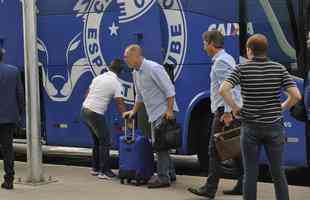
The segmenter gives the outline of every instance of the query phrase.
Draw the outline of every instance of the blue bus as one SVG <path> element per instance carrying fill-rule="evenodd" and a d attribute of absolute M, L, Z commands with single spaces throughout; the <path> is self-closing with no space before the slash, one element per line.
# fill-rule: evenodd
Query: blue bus
<path fill-rule="evenodd" d="M 296 31 L 301 17 L 308 18 L 300 15 L 302 9 L 307 0 L 292 1 L 274 0 L 197 0 L 193 1 L 179 0 L 37 0 L 37 44 L 41 74 L 41 89 L 42 141 L 47 145 L 65 147 L 78 147 L 89 148 L 92 144 L 90 135 L 80 119 L 80 110 L 84 95 L 93 77 L 105 72 L 107 66 L 113 58 L 121 57 L 126 46 L 133 43 L 141 45 L 147 58 L 164 64 L 170 64 L 174 66 L 174 79 L 177 93 L 176 98 L 180 111 L 178 115 L 178 121 L 182 124 L 183 132 L 183 146 L 176 150 L 176 154 L 187 155 L 197 154 L 202 167 L 206 167 L 208 163 L 208 144 L 211 120 L 209 79 L 211 60 L 203 51 L 201 34 L 206 30 L 217 29 L 225 35 L 225 46 L 228 52 L 233 55 L 238 62 L 242 60 L 246 38 L 255 33 L 264 33 L 270 41 L 270 48 L 269 55 L 271 59 L 283 63 L 295 77 L 301 91 L 307 91 L 305 97 L 307 110 L 309 111 L 307 66 L 302 65 L 296 55 L 300 56 L 300 35 Z M 0 0 L 0 46 L 6 49 L 6 62 L 18 66 L 23 72 L 23 7 L 20 0 Z M 310 145 L 309 124 L 292 118 L 289 112 L 286 112 L 284 122 L 287 140 L 284 163 L 289 166 L 307 166 L 309 162 Z M 133 103 L 134 93 L 130 70 L 126 69 L 121 76 L 123 87 L 123 95 L 129 108 Z M 120 119 L 113 104 L 108 113 L 112 128 Z M 141 121 L 145 120 L 145 114 L 141 113 Z M 26 137 L 19 135 L 19 142 Z M 120 131 L 113 128 L 114 132 Z"/>

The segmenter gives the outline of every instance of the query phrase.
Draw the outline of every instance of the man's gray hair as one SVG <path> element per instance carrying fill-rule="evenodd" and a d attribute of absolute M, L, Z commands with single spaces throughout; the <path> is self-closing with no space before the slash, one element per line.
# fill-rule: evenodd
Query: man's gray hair
<path fill-rule="evenodd" d="M 207 44 L 213 43 L 213 45 L 217 48 L 224 48 L 224 37 L 222 33 L 220 31 L 216 30 L 209 30 L 211 31 L 207 31 L 203 33 L 203 40 L 207 42 Z"/>

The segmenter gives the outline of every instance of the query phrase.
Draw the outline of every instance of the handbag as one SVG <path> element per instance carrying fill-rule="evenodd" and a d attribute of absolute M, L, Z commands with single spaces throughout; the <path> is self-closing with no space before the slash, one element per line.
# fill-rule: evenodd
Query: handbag
<path fill-rule="evenodd" d="M 155 128 L 154 133 L 154 140 L 153 147 L 155 151 L 160 151 L 172 149 L 176 149 L 180 147 L 181 147 L 182 143 L 181 126 L 175 121 L 177 120 L 169 120 L 163 119 L 160 125 Z"/>
<path fill-rule="evenodd" d="M 239 122 L 233 122 L 233 128 L 230 127 L 227 131 L 224 126 L 222 132 L 216 133 L 214 136 L 215 144 L 217 152 L 221 161 L 223 161 L 237 158 L 241 156 L 241 152 L 240 135 L 240 130 L 241 130 Z"/>

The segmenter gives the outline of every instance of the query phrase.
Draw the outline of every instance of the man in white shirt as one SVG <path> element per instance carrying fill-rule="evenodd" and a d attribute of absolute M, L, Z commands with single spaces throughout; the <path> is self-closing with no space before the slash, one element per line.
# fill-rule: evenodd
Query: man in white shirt
<path fill-rule="evenodd" d="M 86 125 L 89 129 L 91 133 L 94 142 L 93 151 L 93 158 L 92 169 L 91 174 L 101 179 L 109 179 L 115 177 L 115 174 L 111 171 L 110 166 L 110 157 L 109 153 L 110 147 L 110 133 L 109 129 L 107 125 L 105 114 L 111 99 L 115 98 L 117 109 L 121 114 L 126 111 L 126 107 L 123 101 L 122 90 L 122 86 L 118 78 L 119 73 L 122 71 L 122 61 L 119 59 L 114 59 L 109 67 L 109 71 L 94 78 L 89 88 L 89 91 L 85 100 L 83 104 L 82 111 L 82 116 Z"/>

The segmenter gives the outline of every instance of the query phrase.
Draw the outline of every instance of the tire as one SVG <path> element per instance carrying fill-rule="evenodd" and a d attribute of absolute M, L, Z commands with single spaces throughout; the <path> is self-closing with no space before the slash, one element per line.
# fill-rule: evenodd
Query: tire
<path fill-rule="evenodd" d="M 208 153 L 203 151 L 203 149 L 199 148 L 199 150 L 197 154 L 198 159 L 200 166 L 200 171 L 203 173 L 207 173 L 208 171 L 209 164 L 209 160 Z"/>
<path fill-rule="evenodd" d="M 197 150 L 197 154 L 200 165 L 200 169 L 202 173 L 208 173 L 209 163 L 209 153 L 208 155 L 209 149 L 209 143 L 211 128 L 212 120 L 213 119 L 209 117 L 211 116 L 205 115 L 201 121 L 200 126 L 198 146 Z"/>
<path fill-rule="evenodd" d="M 202 174 L 203 175 L 207 174 L 209 166 L 209 154 L 208 156 L 209 139 L 210 135 L 213 116 L 210 109 L 210 101 L 209 99 L 205 99 L 197 104 L 193 110 L 192 109 L 189 125 L 189 139 L 188 146 L 190 153 L 197 154 L 198 159 L 200 166 L 200 170 Z"/>

